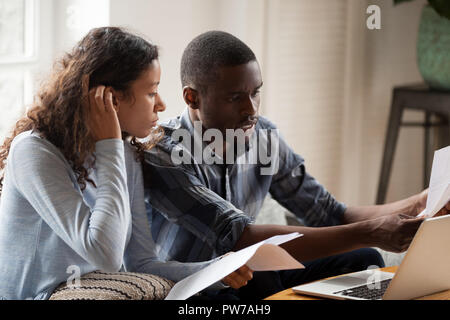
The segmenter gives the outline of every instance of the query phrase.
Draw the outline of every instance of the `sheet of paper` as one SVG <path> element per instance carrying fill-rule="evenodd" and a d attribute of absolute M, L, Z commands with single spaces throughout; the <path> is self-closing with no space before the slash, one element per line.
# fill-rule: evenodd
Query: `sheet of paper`
<path fill-rule="evenodd" d="M 431 175 L 430 180 L 426 208 L 417 217 L 433 217 L 450 199 L 450 146 L 435 151 L 434 155 Z"/>
<path fill-rule="evenodd" d="M 302 236 L 303 235 L 296 232 L 291 234 L 275 236 L 233 253 L 227 255 L 203 269 L 180 281 L 173 287 L 166 298 L 166 300 L 184 300 L 215 283 L 242 266 L 246 264 L 254 271 L 269 271 L 295 269 L 305 268 L 302 264 L 295 259 L 286 251 L 278 246 L 281 244 Z"/>

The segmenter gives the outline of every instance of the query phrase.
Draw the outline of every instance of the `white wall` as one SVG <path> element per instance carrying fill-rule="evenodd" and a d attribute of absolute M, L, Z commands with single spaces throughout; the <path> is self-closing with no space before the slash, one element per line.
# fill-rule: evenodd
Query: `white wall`
<path fill-rule="evenodd" d="M 392 86 L 421 80 L 416 63 L 416 41 L 420 12 L 425 0 L 419 0 L 394 7 L 391 0 L 364 1 L 354 0 L 316 1 L 308 0 L 231 0 L 172 0 L 168 1 L 148 0 L 111 0 L 111 25 L 127 26 L 145 35 L 161 47 L 161 60 L 163 71 L 160 91 L 168 106 L 163 118 L 175 116 L 184 108 L 179 77 L 179 64 L 182 52 L 188 42 L 199 33 L 213 29 L 219 29 L 231 32 L 250 45 L 261 63 L 265 85 L 263 89 L 262 113 L 273 119 L 289 142 L 297 152 L 305 156 L 310 170 L 339 199 L 351 204 L 372 204 L 375 200 L 379 173 L 390 104 Z M 422 129 L 403 128 L 400 135 L 387 200 L 396 200 L 420 191 L 422 178 Z M 327 69 L 329 65 L 298 59 L 298 64 L 292 65 L 292 70 L 279 68 L 286 64 L 279 55 L 279 40 L 286 36 L 286 30 L 297 33 L 298 42 L 293 41 L 285 52 L 300 55 L 329 46 L 330 58 L 321 62 L 329 63 L 334 59 L 338 59 L 333 70 Z M 366 7 L 374 3 L 381 6 L 382 30 L 367 30 L 366 25 Z M 293 69 L 303 73 L 301 87 L 291 83 L 286 87 L 282 81 Z M 288 21 L 289 14 L 295 14 L 294 10 L 299 10 L 298 15 L 304 13 L 303 22 Z M 326 96 L 335 98 L 336 102 L 325 108 L 322 101 Z M 406 119 L 416 119 L 421 116 L 410 112 L 406 114 Z M 333 82 L 316 82 L 318 76 Z M 305 134 L 305 127 L 309 128 L 310 135 Z M 296 26 L 304 29 L 294 30 Z M 308 85 L 308 76 L 312 79 Z"/>
<path fill-rule="evenodd" d="M 205 31 L 219 29 L 233 33 L 251 46 L 261 63 L 262 61 L 264 29 L 263 21 L 264 15 L 264 1 L 254 0 L 234 0 L 230 1 L 218 0 L 172 0 L 168 1 L 150 0 L 111 0 L 111 14 L 110 21 L 111 25 L 126 27 L 145 36 L 160 47 L 160 59 L 162 70 L 160 92 L 167 105 L 166 111 L 161 116 L 161 120 L 178 115 L 185 106 L 183 101 L 179 71 L 182 53 L 187 44 L 196 36 Z"/>
<path fill-rule="evenodd" d="M 422 81 L 417 65 L 416 52 L 416 43 L 421 11 L 426 1 L 422 0 L 404 4 L 393 7 L 391 0 L 375 1 L 382 9 L 382 29 L 375 31 L 365 30 L 366 41 L 364 49 L 366 57 L 364 61 L 362 82 L 363 88 L 362 112 L 358 134 L 362 136 L 358 142 L 358 150 L 360 166 L 357 172 L 359 179 L 358 187 L 354 188 L 354 192 L 358 193 L 358 202 L 362 204 L 374 202 L 376 194 L 386 131 L 391 102 L 391 94 L 393 86 L 418 82 Z M 400 131 L 387 197 L 387 201 L 397 200 L 418 192 L 422 189 L 423 129 L 403 127 Z M 422 120 L 422 113 L 408 112 L 404 116 L 404 120 Z"/>
<path fill-rule="evenodd" d="M 340 199 L 342 193 L 339 187 L 341 176 L 340 166 L 343 158 L 341 124 L 343 120 L 346 46 L 347 1 L 334 1 L 322 0 L 308 1 L 285 0 L 281 1 L 269 1 L 267 11 L 269 15 L 267 28 L 266 59 L 266 73 L 264 93 L 264 112 L 278 127 L 292 148 L 305 158 L 306 170 L 322 183 L 330 192 Z"/>
<path fill-rule="evenodd" d="M 271 117 L 279 126 L 288 141 L 298 153 L 305 156 L 310 170 L 339 199 L 351 204 L 369 204 L 374 202 L 376 192 L 393 85 L 422 81 L 416 65 L 416 40 L 421 8 L 427 0 L 419 0 L 393 7 L 392 0 L 275 0 L 133 0 L 40 0 L 40 30 L 39 61 L 32 67 L 36 80 L 43 79 L 49 73 L 53 60 L 77 41 L 92 27 L 106 24 L 124 26 L 145 36 L 161 47 L 161 62 L 163 70 L 160 92 L 168 107 L 162 119 L 178 115 L 184 108 L 179 77 L 179 65 L 183 49 L 193 37 L 207 30 L 219 29 L 231 32 L 247 43 L 255 52 L 261 65 L 265 84 L 263 89 L 262 113 Z M 423 137 L 421 129 L 403 128 L 400 136 L 387 200 L 397 200 L 421 190 Z M 286 38 L 286 32 L 293 36 L 286 52 L 292 49 L 298 61 L 288 75 L 287 64 L 279 57 L 278 42 Z M 378 4 L 381 8 L 382 30 L 368 30 L 365 25 L 366 9 L 369 4 Z M 73 11 L 67 10 L 69 5 L 77 5 L 81 10 L 82 27 L 68 28 L 67 20 L 73 19 Z M 325 61 L 302 60 L 301 54 L 314 55 L 314 51 L 328 48 L 331 54 Z M 280 83 L 296 72 L 301 74 L 302 84 L 291 81 L 287 87 Z M 307 14 L 294 26 L 284 15 L 296 14 Z M 326 96 L 335 98 L 336 103 L 328 107 L 321 99 Z M 421 119 L 421 115 L 409 112 L 406 119 Z M 334 56 L 337 60 L 331 71 L 327 69 Z M 328 81 L 322 84 L 316 80 L 319 75 Z M 309 136 L 305 132 L 305 126 L 309 126 Z M 282 106 L 277 102 L 284 98 Z M 314 35 L 319 28 L 322 33 Z M 303 29 L 297 30 L 299 24 Z"/>

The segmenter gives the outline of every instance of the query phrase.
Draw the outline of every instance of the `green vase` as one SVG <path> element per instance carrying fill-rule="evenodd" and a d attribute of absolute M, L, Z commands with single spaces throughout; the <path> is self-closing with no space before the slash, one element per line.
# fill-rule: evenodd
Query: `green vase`
<path fill-rule="evenodd" d="M 441 16 L 430 6 L 426 5 L 423 10 L 419 30 L 417 46 L 418 68 L 425 82 L 432 88 L 442 90 L 450 90 L 450 20 Z"/>

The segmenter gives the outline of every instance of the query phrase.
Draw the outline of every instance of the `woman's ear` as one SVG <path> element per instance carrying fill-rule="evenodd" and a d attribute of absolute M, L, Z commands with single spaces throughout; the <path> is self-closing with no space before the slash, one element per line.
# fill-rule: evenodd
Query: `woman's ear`
<path fill-rule="evenodd" d="M 190 108 L 194 109 L 198 109 L 199 107 L 199 98 L 198 91 L 188 86 L 185 86 L 183 89 L 183 98 L 185 102 Z"/>
<path fill-rule="evenodd" d="M 119 104 L 117 99 L 115 95 L 113 93 L 113 99 L 112 97 L 113 102 L 113 106 L 117 113 L 118 109 L 118 106 Z"/>
<path fill-rule="evenodd" d="M 117 112 L 118 112 L 121 99 L 122 101 L 123 99 L 123 93 L 121 91 L 115 90 L 111 88 L 112 96 L 113 106 L 116 111 Z"/>

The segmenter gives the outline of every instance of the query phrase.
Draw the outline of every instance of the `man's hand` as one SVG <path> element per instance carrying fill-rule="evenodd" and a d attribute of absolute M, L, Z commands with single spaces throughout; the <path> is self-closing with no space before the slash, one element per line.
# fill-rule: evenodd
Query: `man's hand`
<path fill-rule="evenodd" d="M 414 206 L 412 211 L 408 213 L 407 214 L 414 217 L 421 213 L 424 209 L 425 209 L 427 200 L 428 192 L 428 188 L 416 195 L 416 201 L 415 206 Z"/>
<path fill-rule="evenodd" d="M 243 286 L 247 285 L 248 281 L 252 279 L 253 277 L 253 270 L 251 270 L 246 264 L 224 278 L 222 280 L 223 283 L 235 289 L 238 289 Z M 233 252 L 230 252 L 224 255 L 225 256 L 229 254 Z"/>
<path fill-rule="evenodd" d="M 371 221 L 374 227 L 370 235 L 376 246 L 384 250 L 394 252 L 402 252 L 407 250 L 413 238 L 424 218 L 411 217 L 411 216 L 403 214 L 394 214 L 380 217 Z"/>
<path fill-rule="evenodd" d="M 428 192 L 428 188 L 416 195 L 417 200 L 413 210 L 412 211 L 407 214 L 411 216 L 416 216 L 422 212 L 425 209 L 427 200 Z M 441 216 L 446 215 L 450 213 L 450 200 L 446 205 L 435 214 L 435 216 Z"/>

